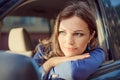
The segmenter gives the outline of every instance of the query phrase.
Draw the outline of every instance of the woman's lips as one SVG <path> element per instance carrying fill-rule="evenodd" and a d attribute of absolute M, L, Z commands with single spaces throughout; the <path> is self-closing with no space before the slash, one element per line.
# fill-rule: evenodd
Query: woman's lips
<path fill-rule="evenodd" d="M 74 51 L 78 48 L 65 48 L 69 51 Z"/>

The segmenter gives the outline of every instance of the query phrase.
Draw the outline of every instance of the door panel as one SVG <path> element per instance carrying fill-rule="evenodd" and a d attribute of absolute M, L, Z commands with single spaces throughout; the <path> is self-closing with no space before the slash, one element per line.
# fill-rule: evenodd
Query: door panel
<path fill-rule="evenodd" d="M 118 61 L 113 62 L 105 64 L 104 64 L 93 74 L 88 78 L 91 80 L 116 80 L 120 79 L 120 60 Z"/>

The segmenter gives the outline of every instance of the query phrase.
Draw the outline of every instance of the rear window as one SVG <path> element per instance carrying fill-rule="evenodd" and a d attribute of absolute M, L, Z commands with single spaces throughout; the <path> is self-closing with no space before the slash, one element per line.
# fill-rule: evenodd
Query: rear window
<path fill-rule="evenodd" d="M 40 17 L 21 17 L 13 16 L 10 16 L 6 17 L 3 21 L 3 26 L 2 30 L 3 32 L 7 32 L 12 28 L 18 27 L 22 27 L 26 28 L 28 32 L 49 32 L 49 23 L 48 19 Z"/>

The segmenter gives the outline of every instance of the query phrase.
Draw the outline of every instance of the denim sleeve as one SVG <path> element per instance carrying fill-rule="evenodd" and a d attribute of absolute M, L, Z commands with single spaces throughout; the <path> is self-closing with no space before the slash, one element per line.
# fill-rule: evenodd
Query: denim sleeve
<path fill-rule="evenodd" d="M 45 55 L 43 51 L 44 46 L 40 45 L 39 47 L 38 45 L 38 50 L 35 54 L 33 58 L 33 59 L 35 62 L 35 64 L 36 62 L 39 68 L 39 70 L 38 68 L 39 74 L 40 80 L 46 80 L 46 77 L 47 75 L 43 67 L 42 68 L 42 64 L 46 61 L 44 57 L 45 57 Z"/>
<path fill-rule="evenodd" d="M 51 69 L 49 76 L 50 79 L 51 77 L 51 80 L 55 80 L 53 79 L 57 78 L 55 79 L 59 78 L 58 79 L 60 78 L 64 80 L 64 79 L 67 80 L 86 80 L 89 75 L 96 71 L 96 70 L 102 63 L 105 59 L 105 55 L 103 50 L 99 48 L 98 48 L 94 49 L 94 50 L 90 52 L 90 58 L 82 59 L 84 60 L 69 61 L 62 63 Z"/>
<path fill-rule="evenodd" d="M 40 67 L 46 60 L 45 59 L 45 55 L 43 51 L 44 46 L 40 45 L 41 46 L 38 46 L 37 50 L 38 48 L 38 50 L 33 57 L 33 59 L 39 66 Z"/>
<path fill-rule="evenodd" d="M 47 80 L 47 75 L 42 65 L 39 69 L 40 75 L 39 74 L 40 80 Z"/>

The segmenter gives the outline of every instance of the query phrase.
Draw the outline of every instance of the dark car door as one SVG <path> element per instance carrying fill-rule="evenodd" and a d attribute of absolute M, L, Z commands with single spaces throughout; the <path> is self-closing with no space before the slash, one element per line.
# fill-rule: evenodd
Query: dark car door
<path fill-rule="evenodd" d="M 120 60 L 117 61 L 113 62 L 112 62 L 108 64 L 103 65 L 93 74 L 89 77 L 89 80 L 120 80 Z"/>
<path fill-rule="evenodd" d="M 100 31 L 100 27 L 102 28 L 102 32 L 104 39 L 104 43 L 105 47 L 103 47 L 106 53 L 106 60 L 103 65 L 101 65 L 99 69 L 87 79 L 92 80 L 120 80 L 120 0 L 91 0 L 93 1 L 92 3 L 96 13 L 96 17 L 99 22 L 102 25 L 98 25 L 98 31 Z"/>

